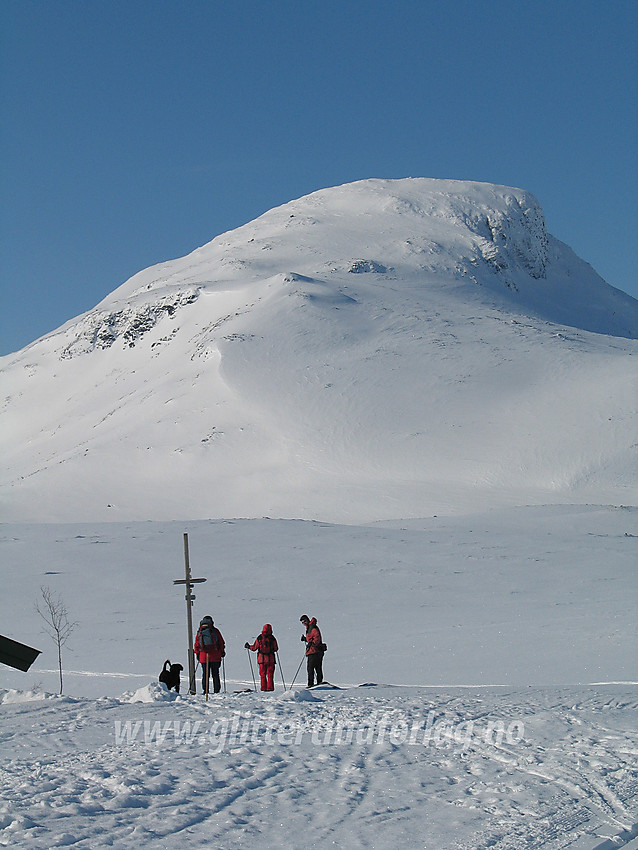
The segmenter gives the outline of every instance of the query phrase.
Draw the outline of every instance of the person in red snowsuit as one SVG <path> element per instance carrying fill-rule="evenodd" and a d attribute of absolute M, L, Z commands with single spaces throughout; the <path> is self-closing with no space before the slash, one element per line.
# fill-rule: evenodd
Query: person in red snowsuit
<path fill-rule="evenodd" d="M 212 617 L 206 616 L 201 621 L 197 633 L 194 646 L 195 653 L 202 667 L 202 691 L 206 693 L 210 676 L 212 675 L 214 693 L 220 693 L 221 685 L 219 673 L 222 658 L 225 656 L 225 643 L 220 631 L 214 625 Z"/>
<path fill-rule="evenodd" d="M 322 684 L 323 680 L 322 662 L 325 648 L 322 640 L 321 633 L 318 627 L 316 618 L 310 618 L 305 614 L 300 617 L 300 622 L 306 627 L 306 634 L 301 636 L 301 640 L 306 642 L 306 650 L 308 681 L 308 687 L 313 687 L 316 678 L 316 684 Z"/>
<path fill-rule="evenodd" d="M 278 650 L 278 645 L 270 624 L 265 624 L 260 635 L 259 634 L 253 644 L 245 643 L 245 648 L 258 653 L 257 658 L 260 672 L 261 682 L 261 691 L 274 691 L 274 675 L 276 660 L 275 654 Z"/>

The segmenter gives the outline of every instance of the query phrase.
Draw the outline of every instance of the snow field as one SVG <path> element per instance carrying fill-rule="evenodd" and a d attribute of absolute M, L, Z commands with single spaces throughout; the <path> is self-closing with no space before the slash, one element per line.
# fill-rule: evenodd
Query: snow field
<path fill-rule="evenodd" d="M 155 684 L 116 699 L 28 698 L 9 691 L 0 692 L 6 758 L 1 775 L 1 846 L 94 848 L 112 846 L 124 848 L 221 846 L 231 848 L 301 846 L 322 847 L 387 848 L 395 847 L 450 848 L 564 848 L 586 837 L 592 849 L 610 837 L 634 830 L 638 790 L 635 739 L 627 727 L 635 724 L 638 695 L 635 687 L 436 690 L 363 686 L 355 689 L 263 694 L 219 694 L 205 703 L 202 697 L 170 696 Z"/>
<path fill-rule="evenodd" d="M 589 850 L 627 846 L 638 836 L 637 706 L 638 663 L 635 618 L 636 508 L 555 505 L 359 526 L 261 519 L 205 522 L 1 526 L 0 554 L 6 567 L 1 619 L 7 634 L 43 650 L 27 675 L 3 667 L 0 682 L 0 843 L 4 846 L 102 848 L 299 846 L 352 848 Z M 184 590 L 171 584 L 183 575 L 183 531 L 188 531 L 193 574 L 209 580 L 196 588 L 194 619 L 210 612 L 227 640 L 226 694 L 188 696 L 184 673 L 181 696 L 164 691 L 156 680 L 166 656 L 187 666 Z M 288 687 L 302 656 L 300 613 L 317 616 L 329 649 L 324 662 L 326 677 L 346 688 L 305 691 L 302 666 L 295 690 L 284 695 L 278 668 L 275 694 L 234 693 L 253 685 L 243 642 L 272 622 Z M 65 697 L 51 697 L 57 678 L 54 644 L 44 635 L 31 605 L 43 583 L 61 595 L 78 626 L 64 650 Z"/>

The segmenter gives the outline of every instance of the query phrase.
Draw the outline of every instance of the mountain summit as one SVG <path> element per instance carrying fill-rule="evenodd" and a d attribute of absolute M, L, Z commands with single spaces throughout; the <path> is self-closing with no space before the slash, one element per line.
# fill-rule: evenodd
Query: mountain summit
<path fill-rule="evenodd" d="M 518 189 L 472 182 L 409 179 L 363 181 L 320 191 L 273 210 L 181 258 L 139 272 L 90 311 L 0 362 L 4 429 L 1 489 L 5 520 L 175 519 L 264 515 L 355 522 L 460 511 L 486 505 L 626 499 L 632 485 L 630 470 L 634 433 L 635 375 L 632 358 L 638 350 L 638 301 L 606 284 L 590 267 L 546 231 L 542 210 L 533 195 Z"/>

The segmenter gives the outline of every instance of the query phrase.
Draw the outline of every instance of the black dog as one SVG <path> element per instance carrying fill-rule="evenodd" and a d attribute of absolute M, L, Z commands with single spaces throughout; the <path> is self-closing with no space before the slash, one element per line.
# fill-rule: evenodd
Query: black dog
<path fill-rule="evenodd" d="M 162 671 L 159 676 L 159 681 L 167 686 L 169 692 L 173 687 L 178 694 L 180 691 L 180 674 L 183 669 L 182 664 L 171 664 L 170 660 L 166 660 Z"/>

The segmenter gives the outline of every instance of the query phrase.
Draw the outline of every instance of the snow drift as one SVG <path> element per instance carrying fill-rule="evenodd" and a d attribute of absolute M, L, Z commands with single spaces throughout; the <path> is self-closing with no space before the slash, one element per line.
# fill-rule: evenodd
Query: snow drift
<path fill-rule="evenodd" d="M 369 180 L 320 191 L 275 209 L 179 259 L 141 271 L 88 312 L 0 362 L 4 429 L 0 486 L 5 519 L 19 521 L 78 521 L 273 516 L 352 522 L 459 511 L 484 505 L 631 501 L 636 388 L 633 356 L 638 348 L 638 301 L 606 284 L 593 269 L 547 233 L 539 202 L 520 189 L 468 182 L 408 179 Z"/>

